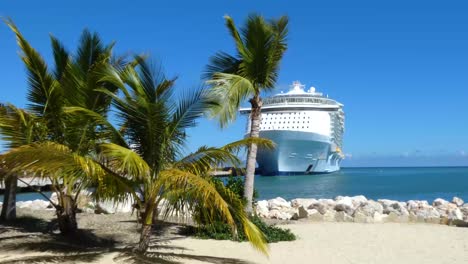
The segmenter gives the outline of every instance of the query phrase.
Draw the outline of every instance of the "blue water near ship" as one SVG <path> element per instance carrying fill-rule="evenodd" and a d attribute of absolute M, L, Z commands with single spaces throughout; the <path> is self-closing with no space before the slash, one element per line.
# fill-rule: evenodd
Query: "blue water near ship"
<path fill-rule="evenodd" d="M 363 195 L 370 199 L 390 199 L 402 201 L 413 200 L 427 200 L 431 203 L 435 198 L 451 199 L 456 196 L 468 201 L 468 167 L 448 167 L 406 168 L 343 168 L 338 172 L 327 174 L 265 177 L 261 176 L 256 177 L 255 185 L 259 193 L 259 199 L 268 199 L 280 196 L 288 200 L 295 198 L 333 198 L 340 195 L 345 196 Z"/>
<path fill-rule="evenodd" d="M 449 200 L 456 196 L 468 201 L 468 167 L 433 167 L 429 168 L 344 168 L 339 172 L 327 174 L 284 176 L 256 176 L 255 185 L 259 193 L 259 199 L 268 199 L 280 196 L 288 200 L 295 198 L 333 198 L 340 195 L 345 196 L 363 195 L 370 199 L 390 199 L 402 201 L 412 200 L 427 200 L 431 202 L 438 197 Z M 40 195 L 33 193 L 23 193 L 18 195 L 18 201 L 38 199 L 44 199 Z M 4 197 L 0 197 L 1 202 Z"/>

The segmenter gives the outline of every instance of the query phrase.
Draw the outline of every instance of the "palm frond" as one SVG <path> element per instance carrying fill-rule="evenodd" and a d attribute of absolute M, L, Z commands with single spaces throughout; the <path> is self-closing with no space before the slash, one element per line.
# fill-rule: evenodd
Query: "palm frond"
<path fill-rule="evenodd" d="M 235 57 L 228 54 L 224 52 L 218 52 L 213 56 L 212 56 L 203 76 L 204 79 L 208 80 L 212 79 L 214 74 L 219 73 L 227 73 L 234 74 L 238 72 L 240 65 L 242 61 Z"/>
<path fill-rule="evenodd" d="M 212 182 L 216 188 L 218 192 L 223 198 L 230 206 L 231 213 L 235 216 L 236 222 L 240 224 L 248 240 L 254 248 L 255 248 L 266 255 L 268 255 L 268 247 L 265 236 L 257 226 L 251 222 L 244 212 L 244 203 L 241 197 L 227 188 L 220 182 Z"/>
<path fill-rule="evenodd" d="M 187 208 L 186 203 L 189 207 L 198 206 L 205 215 L 205 219 L 209 221 L 223 220 L 235 230 L 237 222 L 240 222 L 248 240 L 255 248 L 267 255 L 268 247 L 263 234 L 247 217 L 244 212 L 242 200 L 234 193 L 227 189 L 221 184 L 217 184 L 209 179 L 184 171 L 176 169 L 172 169 L 161 172 L 158 182 L 165 191 L 164 195 L 170 202 L 167 206 L 172 207 L 176 210 Z"/>
<path fill-rule="evenodd" d="M 53 54 L 55 63 L 54 76 L 56 80 L 60 80 L 62 77 L 62 75 L 65 70 L 65 68 L 69 62 L 70 58 L 70 55 L 61 42 L 52 35 L 50 35 L 50 39 L 51 41 Z"/>
<path fill-rule="evenodd" d="M 29 108 L 35 115 L 46 117 L 47 125 L 56 138 L 60 138 L 63 133 L 63 124 L 61 121 L 62 117 L 61 112 L 61 108 L 63 104 L 62 93 L 58 82 L 50 72 L 44 60 L 36 50 L 28 43 L 11 19 L 5 20 L 5 22 L 16 35 L 17 43 L 21 50 L 20 56 L 26 67 L 28 75 L 28 94 L 27 98 L 29 102 Z"/>
<path fill-rule="evenodd" d="M 226 27 L 228 28 L 229 32 L 233 38 L 236 46 L 237 50 L 241 56 L 245 56 L 246 51 L 244 41 L 238 31 L 233 20 L 230 16 L 226 15 L 225 16 L 224 15 Z"/>
<path fill-rule="evenodd" d="M 179 199 L 187 201 L 194 201 L 194 199 L 203 207 L 207 210 L 213 210 L 218 212 L 228 224 L 234 227 L 235 225 L 234 218 L 229 209 L 229 205 L 218 192 L 214 186 L 206 179 L 186 171 L 175 169 L 170 169 L 161 171 L 158 178 L 157 183 L 160 188 L 166 190 L 163 196 L 170 195 L 172 190 L 178 191 L 178 194 L 183 195 Z M 193 197 L 188 197 L 189 195 Z"/>
<path fill-rule="evenodd" d="M 46 137 L 46 128 L 39 118 L 33 114 L 9 104 L 4 105 L 0 104 L 0 138 L 7 149 L 14 148 L 36 141 L 44 140 Z"/>
<path fill-rule="evenodd" d="M 116 173 L 120 175 L 125 175 L 126 177 L 138 179 L 148 179 L 151 172 L 150 168 L 146 162 L 136 153 L 130 149 L 114 144 L 110 143 L 107 143 L 99 145 L 100 150 L 99 154 L 102 156 L 109 166 Z"/>
<path fill-rule="evenodd" d="M 66 178 L 64 183 L 74 181 L 89 172 L 93 172 L 95 176 L 98 172 L 102 172 L 99 167 L 93 166 L 86 159 L 82 159 L 74 156 L 72 152 L 66 146 L 50 142 L 45 142 L 43 143 L 34 143 L 29 145 L 25 145 L 8 151 L 0 156 L 0 159 L 3 160 L 5 167 L 7 167 L 10 173 L 22 173 L 26 172 L 31 175 L 41 178 L 54 177 L 59 174 Z"/>
<path fill-rule="evenodd" d="M 170 127 L 173 131 L 180 130 L 196 126 L 196 121 L 205 114 L 214 103 L 212 99 L 208 95 L 207 90 L 201 88 L 201 89 L 192 90 L 184 93 L 178 101 L 177 107 L 170 124 Z"/>
<path fill-rule="evenodd" d="M 83 187 L 89 187 L 94 186 L 100 197 L 111 198 L 118 200 L 122 200 L 132 192 L 135 186 L 133 182 L 115 173 L 91 157 L 79 155 L 71 151 L 67 146 L 51 142 L 43 142 L 22 146 L 8 151 L 0 156 L 3 163 L 10 173 L 28 172 L 28 174 L 41 178 L 51 178 L 59 179 L 71 189 L 78 181 Z"/>
<path fill-rule="evenodd" d="M 262 148 L 269 149 L 274 149 L 275 147 L 275 143 L 269 139 L 265 138 L 255 138 L 249 137 L 233 142 L 227 144 L 220 148 L 231 153 L 236 154 L 242 149 L 248 148 L 251 144 L 255 144 L 260 147 Z"/>
<path fill-rule="evenodd" d="M 178 161 L 174 163 L 173 167 L 179 169 L 183 171 L 187 171 L 194 174 L 201 175 L 205 175 L 214 168 L 220 165 L 227 163 L 235 165 L 240 164 L 240 160 L 227 149 L 218 148 L 212 147 L 207 147 L 203 146 L 196 151 L 186 156 Z"/>
<path fill-rule="evenodd" d="M 238 109 L 242 102 L 249 97 L 257 93 L 255 86 L 250 81 L 250 80 L 239 75 L 223 73 L 216 73 L 212 80 L 207 82 L 213 86 L 209 91 L 209 97 L 217 103 L 211 105 L 210 113 L 212 117 L 216 117 L 219 121 L 220 127 L 225 127 L 237 117 Z"/>
<path fill-rule="evenodd" d="M 76 115 L 81 118 L 85 117 L 92 122 L 100 126 L 104 129 L 108 131 L 106 138 L 110 138 L 112 142 L 116 143 L 127 148 L 129 148 L 123 136 L 119 130 L 110 123 L 108 119 L 104 116 L 91 110 L 80 107 L 64 107 L 64 113 L 72 115 Z"/>
<path fill-rule="evenodd" d="M 100 54 L 104 52 L 105 49 L 99 36 L 97 33 L 92 33 L 86 29 L 82 33 L 79 42 L 80 43 L 77 51 L 75 61 L 80 67 L 83 72 L 86 72 L 98 58 Z"/>

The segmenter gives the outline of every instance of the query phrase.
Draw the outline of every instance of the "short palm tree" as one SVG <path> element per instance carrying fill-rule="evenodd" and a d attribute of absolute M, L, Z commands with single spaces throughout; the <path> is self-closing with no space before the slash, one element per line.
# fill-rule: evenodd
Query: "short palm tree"
<path fill-rule="evenodd" d="M 45 128 L 41 120 L 34 115 L 33 114 L 9 104 L 4 105 L 0 103 L 0 139 L 4 142 L 7 149 L 15 148 L 24 145 L 37 141 L 43 140 L 45 137 Z M 18 180 L 16 174 L 7 174 L 8 169 L 6 169 L 0 159 L 0 178 L 5 178 L 5 191 L 4 198 L 0 220 L 7 221 L 12 220 L 16 218 L 16 196 L 17 182 Z"/>
<path fill-rule="evenodd" d="M 227 27 L 234 41 L 237 53 L 233 56 L 223 52 L 216 53 L 207 68 L 208 83 L 212 86 L 211 94 L 221 102 L 218 106 L 213 108 L 213 115 L 218 117 L 220 123 L 223 127 L 235 119 L 241 103 L 248 98 L 251 105 L 250 124 L 250 138 L 258 138 L 261 119 L 261 110 L 262 104 L 261 93 L 273 89 L 278 77 L 280 62 L 287 47 L 286 40 L 287 34 L 288 18 L 284 16 L 276 20 L 266 21 L 261 15 L 250 15 L 239 33 L 232 18 L 228 16 L 225 17 Z M 257 150 L 257 146 L 253 141 L 248 150 L 245 180 L 246 211 L 252 214 L 252 204 Z"/>
<path fill-rule="evenodd" d="M 122 200 L 130 196 L 134 199 L 141 214 L 142 227 L 138 250 L 145 253 L 150 244 L 151 228 L 158 215 L 166 215 L 172 211 L 191 211 L 195 208 L 203 208 L 202 212 L 207 216 L 215 215 L 219 218 L 209 220 L 223 220 L 235 229 L 240 222 L 248 239 L 259 249 L 266 253 L 266 246 L 263 234 L 248 218 L 244 212 L 242 200 L 227 189 L 211 180 L 208 174 L 212 167 L 221 162 L 231 162 L 235 164 L 239 161 L 233 152 L 251 141 L 243 140 L 229 144 L 221 148 L 204 147 L 184 157 L 184 148 L 187 138 L 185 130 L 195 125 L 197 120 L 213 105 L 202 89 L 183 94 L 178 101 L 173 94 L 174 80 L 169 80 L 154 73 L 142 57 L 137 57 L 134 64 L 121 69 L 109 65 L 102 73 L 102 80 L 113 84 L 120 89 L 118 95 L 104 88 L 98 90 L 112 98 L 120 128 L 114 128 L 106 117 L 86 108 L 78 107 L 67 107 L 66 112 L 85 116 L 102 125 L 102 130 L 109 136 L 108 141 L 96 144 L 96 154 L 74 151 L 60 143 L 48 142 L 20 147 L 12 150 L 0 157 L 10 166 L 14 165 L 21 170 L 28 170 L 40 174 L 49 174 L 64 173 L 95 185 L 97 194 L 100 199 Z M 257 140 L 257 144 L 272 145 L 267 141 Z M 163 202 L 166 208 L 163 212 L 158 209 Z"/>
<path fill-rule="evenodd" d="M 69 53 L 65 48 L 55 37 L 51 36 L 51 41 L 54 60 L 54 67 L 49 67 L 39 53 L 31 46 L 11 20 L 4 21 L 15 34 L 18 45 L 21 51 L 20 56 L 26 67 L 28 78 L 28 93 L 27 98 L 29 103 L 23 116 L 34 117 L 29 137 L 19 142 L 10 134 L 11 130 L 3 128 L 0 132 L 12 148 L 22 144 L 46 141 L 55 142 L 65 146 L 75 152 L 83 154 L 95 153 L 95 143 L 106 137 L 99 125 L 90 118 L 84 117 L 72 117 L 65 112 L 65 108 L 72 106 L 86 108 L 105 116 L 110 106 L 111 98 L 104 94 L 96 91 L 97 87 L 116 92 L 117 88 L 99 79 L 100 73 L 107 64 L 112 64 L 118 67 L 125 65 L 121 58 L 115 59 L 112 55 L 113 44 L 103 45 L 98 35 L 83 31 L 76 54 Z M 76 199 L 87 182 L 61 172 L 56 174 L 40 174 L 35 176 L 46 177 L 52 182 L 52 188 L 58 195 L 58 202 L 51 201 L 56 209 L 60 229 L 63 234 L 73 234 L 77 228 L 76 217 Z M 35 136 L 35 124 L 41 124 L 40 137 Z M 4 169 L 7 174 L 14 167 L 8 166 Z"/>
<path fill-rule="evenodd" d="M 106 90 L 100 90 L 112 97 L 113 101 L 125 140 L 125 147 L 130 147 L 144 161 L 146 174 L 135 174 L 138 185 L 143 187 L 135 198 L 142 210 L 142 231 L 139 246 L 139 251 L 146 251 L 149 244 L 150 231 L 155 214 L 159 214 L 158 205 L 165 199 L 170 208 L 179 210 L 187 206 L 189 210 L 196 206 L 200 206 L 209 212 L 218 212 L 227 223 L 235 228 L 235 219 L 240 220 L 249 239 L 260 249 L 265 249 L 263 237 L 259 230 L 248 219 L 244 214 L 241 206 L 234 206 L 241 204 L 240 200 L 228 190 L 218 187 L 212 182 L 207 174 L 212 167 L 218 163 L 228 161 L 236 163 L 237 159 L 231 151 L 245 144 L 245 140 L 219 148 L 213 148 L 203 147 L 183 158 L 184 148 L 187 140 L 186 129 L 196 125 L 196 121 L 206 113 L 214 104 L 206 95 L 205 90 L 201 89 L 183 93 L 177 101 L 174 97 L 173 92 L 174 79 L 166 79 L 163 75 L 155 73 L 147 62 L 142 57 L 137 57 L 138 67 L 128 67 L 124 70 L 119 72 L 112 68 L 106 73 L 105 80 L 118 86 L 124 96 L 120 97 Z M 118 155 L 126 156 L 129 152 L 128 148 L 122 149 L 123 153 Z"/>

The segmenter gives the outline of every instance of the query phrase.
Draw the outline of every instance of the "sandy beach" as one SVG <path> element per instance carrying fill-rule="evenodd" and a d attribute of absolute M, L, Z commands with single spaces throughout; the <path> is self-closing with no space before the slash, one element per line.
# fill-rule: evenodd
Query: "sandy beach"
<path fill-rule="evenodd" d="M 138 240 L 137 227 L 133 216 L 126 214 L 106 215 L 78 214 L 80 228 L 84 231 L 85 237 L 71 245 L 53 232 L 48 220 L 53 219 L 53 211 L 42 211 L 20 210 L 19 215 L 23 217 L 15 226 L 0 225 L 0 263 L 24 263 L 34 261 L 45 263 L 50 262 L 75 263 L 127 263 L 131 262 L 138 263 L 234 263 L 363 263 L 468 263 L 468 229 L 435 224 L 407 223 L 364 224 L 356 223 L 334 223 L 299 221 L 283 223 L 283 227 L 289 228 L 299 237 L 296 241 L 270 244 L 270 255 L 266 257 L 252 248 L 249 244 L 229 241 L 201 240 L 181 235 L 179 225 L 167 224 L 154 232 L 153 248 L 147 258 L 137 257 L 131 252 L 131 248 Z M 32 215 L 36 218 L 27 218 Z"/>

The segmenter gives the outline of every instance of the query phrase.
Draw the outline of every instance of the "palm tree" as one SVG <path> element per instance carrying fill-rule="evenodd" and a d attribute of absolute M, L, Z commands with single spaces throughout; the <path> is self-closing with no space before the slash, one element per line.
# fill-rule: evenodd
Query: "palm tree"
<path fill-rule="evenodd" d="M 4 105 L 0 103 L 0 139 L 4 142 L 7 149 L 14 148 L 40 140 L 45 137 L 45 130 L 43 125 L 37 117 L 26 111 L 9 104 Z M 0 220 L 5 221 L 15 220 L 16 216 L 16 198 L 17 178 L 15 174 L 7 174 L 7 169 L 0 161 L 0 178 L 5 178 L 5 193 Z"/>
<path fill-rule="evenodd" d="M 197 120 L 205 114 L 208 109 L 214 105 L 203 89 L 198 89 L 192 92 L 183 92 L 178 100 L 174 98 L 173 89 L 175 79 L 167 79 L 161 74 L 154 71 L 151 66 L 142 57 L 136 57 L 137 67 L 128 67 L 124 70 L 119 72 L 114 68 L 110 68 L 104 79 L 119 87 L 123 98 L 104 89 L 100 90 L 113 98 L 113 103 L 116 109 L 127 143 L 124 147 L 129 147 L 141 157 L 150 170 L 144 175 L 139 175 L 138 185 L 144 186 L 135 198 L 142 210 L 142 229 L 139 246 L 139 251 L 146 251 L 149 244 L 150 231 L 153 220 L 160 213 L 157 209 L 164 198 L 171 209 L 182 210 L 186 204 L 190 208 L 196 205 L 200 206 L 210 212 L 217 211 L 227 223 L 235 228 L 235 218 L 240 220 L 250 240 L 257 246 L 264 250 L 263 237 L 257 228 L 248 219 L 243 213 L 242 207 L 232 205 L 239 203 L 234 194 L 223 188 L 217 188 L 207 176 L 209 170 L 218 163 L 229 161 L 236 163 L 238 159 L 230 152 L 246 142 L 240 142 L 221 148 L 213 148 L 203 147 L 183 158 L 184 148 L 186 141 L 186 129 L 195 126 Z"/>
<path fill-rule="evenodd" d="M 232 143 L 220 148 L 204 147 L 184 157 L 184 148 L 187 138 L 185 130 L 194 126 L 212 104 L 203 89 L 185 93 L 177 100 L 173 93 L 174 79 L 166 79 L 163 75 L 154 74 L 149 64 L 141 57 L 137 57 L 134 64 L 121 69 L 109 65 L 103 72 L 102 80 L 112 83 L 119 88 L 121 96 L 106 89 L 98 90 L 111 97 L 120 128 L 113 127 L 104 116 L 83 107 L 69 107 L 65 111 L 88 117 L 101 125 L 115 143 L 103 142 L 96 145 L 97 155 L 74 151 L 61 144 L 50 142 L 29 145 L 14 149 L 0 157 L 9 165 L 14 165 L 22 170 L 28 170 L 40 174 L 53 174 L 60 172 L 93 182 L 97 187 L 96 192 L 100 199 L 122 200 L 131 195 L 140 211 L 142 224 L 138 251 L 145 253 L 149 246 L 153 221 L 158 215 L 166 216 L 171 212 L 191 211 L 195 208 L 203 208 L 207 215 L 216 215 L 224 221 L 236 229 L 236 222 L 241 224 L 248 239 L 259 249 L 266 253 L 266 246 L 263 234 L 248 218 L 244 212 L 241 199 L 227 189 L 210 180 L 209 172 L 214 165 L 227 161 L 237 164 L 239 161 L 234 152 L 252 141 L 248 139 Z M 270 146 L 270 141 L 257 139 L 255 143 Z M 163 202 L 165 211 L 159 211 Z M 30 162 L 33 156 L 36 162 Z"/>
<path fill-rule="evenodd" d="M 261 110 L 262 104 L 261 93 L 269 91 L 274 88 L 278 76 L 280 62 L 287 47 L 286 40 L 287 34 L 288 18 L 284 16 L 267 22 L 262 16 L 253 14 L 249 16 L 245 24 L 239 32 L 230 16 L 225 16 L 226 26 L 234 41 L 237 53 L 233 55 L 223 52 L 219 52 L 211 58 L 206 75 L 208 82 L 212 87 L 211 92 L 212 96 L 222 102 L 213 108 L 212 114 L 218 118 L 222 128 L 236 118 L 238 109 L 241 103 L 248 98 L 251 105 L 250 124 L 250 138 L 258 138 L 261 119 Z M 257 149 L 258 145 L 253 142 L 248 149 L 245 180 L 246 211 L 252 214 L 252 205 Z"/>
<path fill-rule="evenodd" d="M 82 117 L 72 117 L 65 112 L 65 108 L 71 106 L 87 108 L 105 117 L 110 106 L 111 98 L 104 94 L 96 91 L 97 88 L 104 88 L 112 92 L 118 88 L 99 80 L 101 69 L 112 63 L 117 68 L 124 65 L 124 60 L 120 58 L 115 59 L 112 55 L 113 44 L 104 45 L 97 34 L 93 34 L 86 30 L 83 31 L 76 54 L 69 53 L 65 48 L 55 37 L 50 36 L 54 60 L 54 67 L 50 68 L 38 52 L 31 46 L 11 20 L 4 21 L 15 34 L 18 45 L 21 51 L 20 56 L 26 67 L 28 78 L 28 93 L 27 98 L 29 102 L 25 116 L 34 117 L 38 124 L 42 124 L 41 137 L 29 138 L 18 143 L 8 130 L 2 129 L 0 131 L 12 147 L 33 142 L 50 141 L 61 144 L 78 153 L 87 154 L 96 152 L 94 143 L 107 136 L 101 130 L 99 125 L 90 118 Z M 47 177 L 52 183 L 52 188 L 58 195 L 58 203 L 51 202 L 56 209 L 60 229 L 63 234 L 73 234 L 77 229 L 76 216 L 76 199 L 88 182 L 61 172 L 55 172 L 56 174 L 35 175 L 42 177 Z M 7 172 L 14 167 L 6 166 Z"/>

